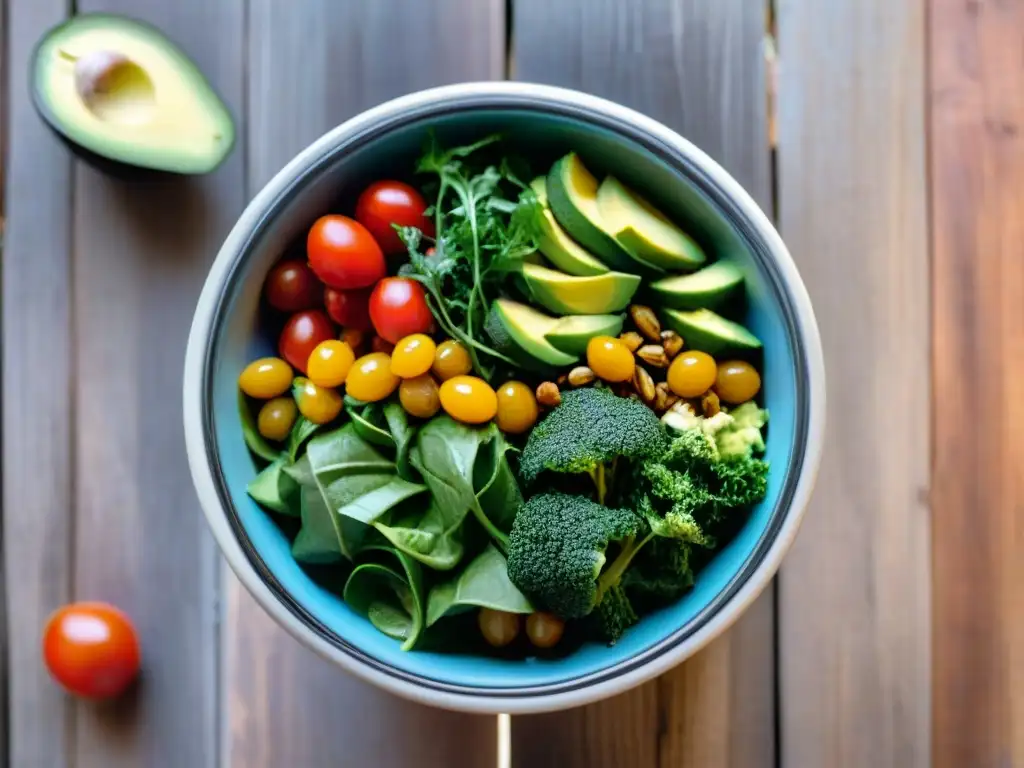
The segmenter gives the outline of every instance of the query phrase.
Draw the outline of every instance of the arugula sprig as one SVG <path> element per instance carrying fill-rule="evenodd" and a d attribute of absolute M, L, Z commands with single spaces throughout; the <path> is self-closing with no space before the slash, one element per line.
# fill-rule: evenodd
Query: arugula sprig
<path fill-rule="evenodd" d="M 443 331 L 467 347 L 476 373 L 489 380 L 498 364 L 515 365 L 514 361 L 491 347 L 486 341 L 484 326 L 491 303 L 503 292 L 503 284 L 510 275 L 520 272 L 525 258 L 537 250 L 537 222 L 542 209 L 534 193 L 515 170 L 517 158 L 504 157 L 497 164 L 477 161 L 485 149 L 499 143 L 501 135 L 492 135 L 471 144 L 443 149 L 432 132 L 415 170 L 435 177 L 435 200 L 426 213 L 435 219 L 435 237 L 430 255 L 429 238 L 416 228 L 404 227 L 397 229 L 410 255 L 400 273 L 421 282 L 427 292 L 428 304 Z"/>

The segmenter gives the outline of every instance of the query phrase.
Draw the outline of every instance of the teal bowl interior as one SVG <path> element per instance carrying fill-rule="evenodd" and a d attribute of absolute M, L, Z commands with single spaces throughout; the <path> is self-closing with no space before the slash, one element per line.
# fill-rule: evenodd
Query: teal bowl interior
<path fill-rule="evenodd" d="M 771 253 L 754 224 L 715 182 L 715 178 L 671 148 L 612 118 L 520 104 L 489 108 L 481 105 L 402 116 L 368 130 L 323 155 L 293 181 L 271 205 L 230 272 L 207 353 L 205 413 L 222 501 L 245 553 L 271 589 L 303 624 L 366 663 L 420 685 L 463 692 L 533 695 L 564 690 L 622 673 L 683 641 L 725 606 L 764 558 L 786 513 L 800 468 L 807 428 L 807 391 L 795 313 Z M 314 579 L 291 557 L 288 539 L 275 521 L 248 497 L 245 488 L 257 471 L 243 440 L 236 408 L 237 375 L 252 358 L 275 353 L 275 340 L 261 325 L 259 303 L 262 280 L 269 267 L 302 237 L 311 223 L 323 213 L 351 211 L 356 193 L 371 180 L 395 175 L 407 178 L 430 126 L 445 143 L 501 131 L 538 159 L 537 169 L 571 148 L 596 170 L 610 169 L 683 224 L 715 257 L 735 260 L 747 270 L 746 324 L 764 341 L 763 396 L 770 415 L 766 453 L 771 466 L 768 495 L 731 542 L 704 567 L 693 590 L 676 604 L 646 617 L 612 647 L 587 643 L 562 657 L 530 660 L 493 658 L 433 650 L 405 651 L 347 606 L 330 586 Z"/>

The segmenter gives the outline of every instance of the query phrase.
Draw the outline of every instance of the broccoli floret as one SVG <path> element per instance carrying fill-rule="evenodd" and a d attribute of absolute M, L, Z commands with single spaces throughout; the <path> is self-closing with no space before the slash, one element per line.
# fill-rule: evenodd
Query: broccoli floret
<path fill-rule="evenodd" d="M 582 388 L 564 393 L 560 404 L 532 430 L 520 458 L 520 476 L 526 486 L 531 485 L 545 470 L 560 473 L 588 474 L 594 479 L 598 501 L 603 503 L 608 498 L 616 466 L 621 459 L 639 460 L 660 454 L 667 445 L 667 435 L 657 416 L 645 404 L 630 398 L 621 398 L 604 388 Z"/>
<path fill-rule="evenodd" d="M 694 573 L 691 558 L 691 546 L 687 541 L 665 538 L 655 538 L 637 555 L 631 567 L 624 576 L 622 585 L 636 609 L 645 612 L 675 602 L 694 585 Z"/>
<path fill-rule="evenodd" d="M 593 614 L 593 629 L 597 636 L 604 640 L 610 645 L 614 644 L 626 630 L 638 621 L 638 616 L 628 595 L 622 584 L 617 584 L 607 590 Z"/>
<path fill-rule="evenodd" d="M 622 542 L 624 553 L 640 532 L 643 520 L 630 510 L 603 507 L 585 497 L 555 492 L 536 495 L 518 510 L 510 536 L 507 564 L 510 580 L 525 594 L 564 619 L 580 618 L 590 613 L 599 601 L 599 580 L 607 584 L 608 578 L 601 572 L 606 563 L 606 552 L 610 543 Z"/>

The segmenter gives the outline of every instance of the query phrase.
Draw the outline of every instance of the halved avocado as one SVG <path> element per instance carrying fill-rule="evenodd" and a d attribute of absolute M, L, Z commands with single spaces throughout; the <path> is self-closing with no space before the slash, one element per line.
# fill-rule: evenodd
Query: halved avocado
<path fill-rule="evenodd" d="M 112 14 L 80 14 L 49 30 L 36 47 L 30 71 L 34 106 L 46 122 L 76 153 L 106 170 L 124 170 L 117 166 L 188 175 L 211 172 L 227 157 L 234 145 L 236 132 L 232 115 L 195 63 L 159 30 L 136 20 Z"/>
<path fill-rule="evenodd" d="M 608 272 L 609 268 L 593 256 L 572 239 L 556 221 L 547 204 L 546 181 L 544 177 L 537 177 L 530 185 L 544 209 L 539 224 L 540 234 L 539 239 L 539 249 L 555 266 L 569 274 L 583 276 L 603 274 Z"/>
<path fill-rule="evenodd" d="M 614 313 L 626 308 L 639 286 L 642 279 L 637 275 L 615 272 L 592 276 L 573 276 L 538 265 L 524 264 L 522 274 L 532 297 L 538 304 L 555 313 L 587 315 Z"/>
<path fill-rule="evenodd" d="M 621 332 L 624 321 L 623 315 L 602 314 L 600 315 L 574 315 L 561 318 L 553 328 L 545 334 L 545 339 L 559 349 L 567 353 L 581 356 L 585 354 L 587 345 L 590 339 L 598 335 L 618 336 Z"/>
<path fill-rule="evenodd" d="M 485 323 L 485 329 L 496 349 L 512 358 L 525 368 L 536 371 L 544 371 L 550 368 L 565 367 L 577 363 L 578 357 L 559 350 L 545 339 L 545 334 L 558 323 L 558 318 L 550 317 L 527 305 L 508 299 L 502 298 L 495 301 L 492 305 Z"/>
<path fill-rule="evenodd" d="M 714 357 L 729 353 L 744 357 L 762 349 L 762 342 L 744 326 L 707 309 L 684 311 L 667 309 L 662 312 L 664 324 L 679 334 L 684 340 L 685 347 L 705 352 Z"/>
<path fill-rule="evenodd" d="M 597 207 L 605 227 L 629 253 L 643 262 L 652 264 L 667 270 L 683 270 L 690 271 L 701 267 L 706 261 L 706 255 L 697 243 L 665 215 L 637 193 L 623 185 L 618 179 L 609 176 L 601 184 L 597 193 Z"/>
<path fill-rule="evenodd" d="M 667 277 L 649 284 L 646 288 L 653 297 L 653 301 L 666 308 L 683 309 L 717 308 L 730 299 L 744 285 L 744 274 L 736 264 L 730 261 L 717 261 L 693 273 Z"/>
<path fill-rule="evenodd" d="M 556 220 L 570 236 L 598 259 L 614 269 L 624 272 L 651 275 L 661 274 L 665 270 L 646 262 L 630 253 L 618 242 L 602 221 L 597 202 L 598 182 L 575 153 L 571 152 L 554 163 L 547 177 L 547 195 L 550 208 Z"/>

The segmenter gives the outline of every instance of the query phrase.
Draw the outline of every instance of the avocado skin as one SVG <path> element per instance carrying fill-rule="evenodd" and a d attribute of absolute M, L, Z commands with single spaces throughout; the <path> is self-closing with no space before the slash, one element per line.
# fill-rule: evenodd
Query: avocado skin
<path fill-rule="evenodd" d="M 49 28 L 37 41 L 29 57 L 28 76 L 28 87 L 31 102 L 35 111 L 47 128 L 73 156 L 109 177 L 125 181 L 157 181 L 163 179 L 189 177 L 211 173 L 221 166 L 233 154 L 237 141 L 237 129 L 230 146 L 220 163 L 202 174 L 185 173 L 167 169 L 143 166 L 124 162 L 94 152 L 69 139 L 61 129 L 60 124 L 44 101 L 34 77 L 36 65 L 41 49 L 48 39 L 66 25 L 83 18 L 118 21 L 128 21 L 141 27 L 145 27 L 176 44 L 168 35 L 154 25 L 129 15 L 96 12 L 92 13 L 80 13 Z M 229 109 L 221 93 L 206 78 L 206 85 L 225 107 Z M 237 121 L 233 112 L 230 119 L 237 125 Z"/>

